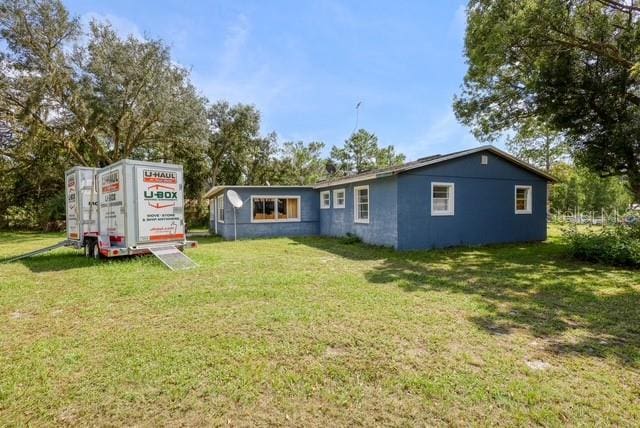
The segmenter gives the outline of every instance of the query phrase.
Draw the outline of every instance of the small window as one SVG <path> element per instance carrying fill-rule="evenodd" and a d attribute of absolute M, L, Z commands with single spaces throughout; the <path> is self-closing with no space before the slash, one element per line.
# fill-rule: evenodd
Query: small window
<path fill-rule="evenodd" d="M 431 187 L 431 216 L 441 216 L 454 215 L 454 183 L 442 183 L 432 182 Z"/>
<path fill-rule="evenodd" d="M 322 209 L 326 209 L 330 208 L 330 191 L 323 191 L 321 192 L 320 193 L 320 208 Z"/>
<path fill-rule="evenodd" d="M 481 158 L 481 164 L 483 165 L 487 165 L 488 163 L 488 156 L 486 155 L 482 155 Z"/>
<path fill-rule="evenodd" d="M 334 200 L 333 202 L 334 208 L 344 208 L 345 206 L 345 189 L 337 189 L 333 191 L 334 196 Z"/>
<path fill-rule="evenodd" d="M 532 214 L 532 186 L 515 185 L 515 214 Z"/>
<path fill-rule="evenodd" d="M 277 222 L 300 221 L 300 197 L 274 197 L 252 196 L 252 222 Z"/>
<path fill-rule="evenodd" d="M 365 186 L 360 186 L 354 187 L 354 222 L 359 223 L 369 223 L 370 219 L 369 210 L 370 205 L 369 190 L 369 185 Z"/>
<path fill-rule="evenodd" d="M 217 212 L 218 222 L 223 223 L 224 223 L 224 194 L 223 194 L 217 197 Z"/>

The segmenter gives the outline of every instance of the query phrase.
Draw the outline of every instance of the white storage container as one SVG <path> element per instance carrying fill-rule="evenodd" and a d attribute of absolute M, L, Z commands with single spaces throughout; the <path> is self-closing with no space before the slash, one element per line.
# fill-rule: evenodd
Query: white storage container
<path fill-rule="evenodd" d="M 65 172 L 66 227 L 67 235 L 67 240 L 74 246 L 79 248 L 84 245 L 85 239 L 90 236 L 97 237 L 98 233 L 98 223 L 97 194 L 94 180 L 97 169 L 95 168 L 77 166 L 70 169 Z"/>

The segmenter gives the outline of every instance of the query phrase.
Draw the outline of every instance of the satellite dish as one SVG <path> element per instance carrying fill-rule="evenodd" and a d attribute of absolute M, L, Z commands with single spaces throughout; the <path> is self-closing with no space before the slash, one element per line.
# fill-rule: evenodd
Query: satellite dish
<path fill-rule="evenodd" d="M 227 193 L 227 197 L 230 202 L 234 208 L 240 208 L 243 206 L 243 202 L 238 193 L 233 190 L 228 190 Z"/>

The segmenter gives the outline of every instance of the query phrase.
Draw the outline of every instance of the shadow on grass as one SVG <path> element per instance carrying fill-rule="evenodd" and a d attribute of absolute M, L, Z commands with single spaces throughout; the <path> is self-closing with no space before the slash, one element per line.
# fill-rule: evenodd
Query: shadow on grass
<path fill-rule="evenodd" d="M 409 293 L 439 291 L 477 296 L 487 310 L 487 315 L 470 315 L 468 319 L 491 335 L 508 334 L 517 329 L 525 329 L 541 340 L 549 351 L 561 354 L 576 354 L 595 357 L 613 357 L 626 365 L 640 365 L 640 273 L 602 266 L 575 262 L 568 257 L 563 244 L 554 241 L 534 244 L 521 244 L 425 251 L 401 252 L 358 244 L 346 245 L 329 238 L 297 238 L 294 242 L 314 247 L 353 260 L 378 261 L 375 267 L 365 273 L 366 279 L 373 284 L 394 284 Z"/>

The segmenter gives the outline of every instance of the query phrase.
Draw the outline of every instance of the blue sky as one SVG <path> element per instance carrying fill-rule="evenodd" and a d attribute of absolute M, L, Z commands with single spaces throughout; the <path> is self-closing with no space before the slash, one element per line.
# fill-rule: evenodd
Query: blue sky
<path fill-rule="evenodd" d="M 392 144 L 411 159 L 430 154 L 459 150 L 478 145 L 466 128 L 456 122 L 451 106 L 454 94 L 458 91 L 466 68 L 463 55 L 463 40 L 465 24 L 464 1 L 446 0 L 403 2 L 348 1 L 153 1 L 137 0 L 118 1 L 66 0 L 67 8 L 86 23 L 91 19 L 109 20 L 119 33 L 163 39 L 171 48 L 174 60 L 191 70 L 193 83 L 211 102 L 218 99 L 254 104 L 263 114 L 263 132 L 276 131 L 281 140 L 324 141 L 328 147 L 341 144 L 354 128 L 356 120 L 355 105 L 362 100 L 358 125 L 378 135 L 381 145 Z"/>

